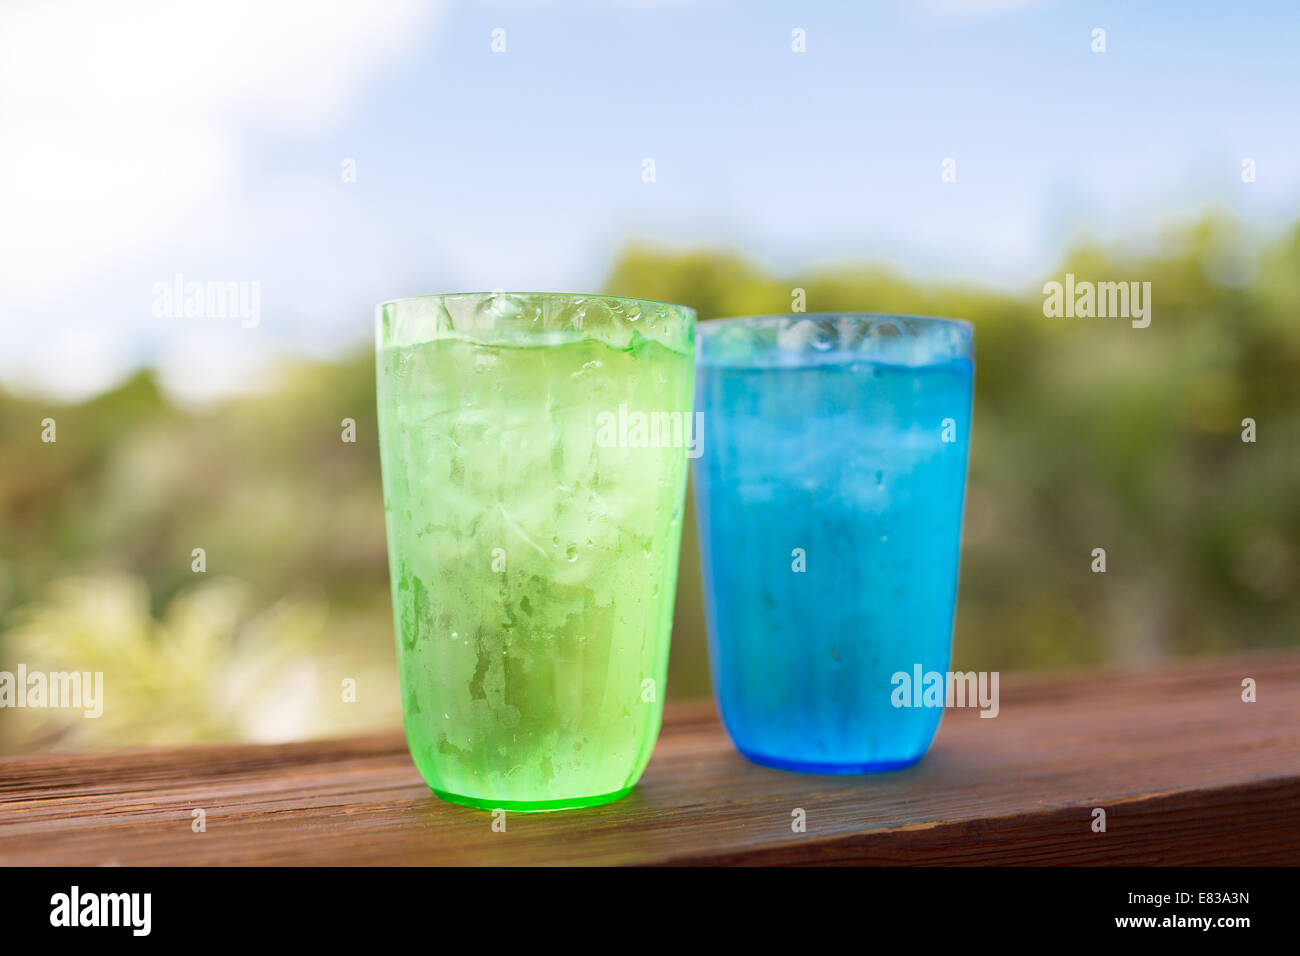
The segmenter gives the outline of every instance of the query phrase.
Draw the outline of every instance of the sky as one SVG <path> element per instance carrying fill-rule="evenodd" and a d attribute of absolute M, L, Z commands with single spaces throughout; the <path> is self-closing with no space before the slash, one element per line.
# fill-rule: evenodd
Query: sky
<path fill-rule="evenodd" d="M 374 304 L 407 294 L 496 289 L 597 290 L 627 242 L 735 250 L 784 275 L 853 261 L 879 263 L 922 281 L 962 281 L 1019 292 L 1038 286 L 1077 239 L 1141 241 L 1210 210 L 1226 211 L 1265 236 L 1300 219 L 1300 68 L 1294 66 L 1300 3 L 1070 2 L 1063 0 L 868 0 L 859 3 L 716 0 L 377 0 L 7 1 L 0 2 L 0 387 L 72 399 L 92 395 L 148 363 L 175 397 L 197 403 L 259 385 L 282 357 L 327 357 L 372 341 Z M 240 282 L 248 310 L 188 316 L 162 290 Z M 1256 182 L 1241 182 L 1244 158 L 1255 160 Z"/>

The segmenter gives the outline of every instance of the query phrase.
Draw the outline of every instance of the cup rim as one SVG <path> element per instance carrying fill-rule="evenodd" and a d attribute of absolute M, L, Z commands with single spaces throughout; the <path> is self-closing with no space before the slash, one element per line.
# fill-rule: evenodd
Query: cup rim
<path fill-rule="evenodd" d="M 918 368 L 943 365 L 956 360 L 973 360 L 975 335 L 973 324 L 966 320 L 932 316 L 861 312 L 817 312 L 738 316 L 699 322 L 696 331 L 696 356 L 700 366 L 764 369 L 842 366 L 861 361 Z M 828 323 L 828 330 L 840 342 L 824 341 L 810 348 L 804 341 L 782 342 L 783 333 L 804 323 Z M 734 350 L 726 341 L 727 332 L 740 331 L 752 341 L 752 349 L 738 343 Z M 893 325 L 896 335 L 879 339 L 872 331 L 876 326 Z M 860 341 L 845 341 L 845 331 L 857 331 L 869 337 Z M 933 342 L 938 348 L 926 348 L 925 342 Z"/>
<path fill-rule="evenodd" d="M 698 324 L 699 331 L 706 335 L 710 328 L 716 329 L 721 326 L 744 325 L 762 326 L 772 324 L 778 321 L 814 319 L 900 320 L 938 327 L 958 327 L 968 334 L 974 332 L 974 324 L 968 320 L 959 318 L 902 313 L 850 311 L 823 311 L 803 313 L 766 313 L 701 320 Z"/>
<path fill-rule="evenodd" d="M 698 321 L 698 314 L 695 309 L 678 303 L 610 293 L 503 290 L 483 290 L 425 294 L 397 297 L 379 302 L 376 309 L 410 302 L 496 296 L 521 296 L 571 300 L 582 299 L 594 299 L 610 301 L 628 302 L 672 308 L 688 313 L 689 317 Z"/>

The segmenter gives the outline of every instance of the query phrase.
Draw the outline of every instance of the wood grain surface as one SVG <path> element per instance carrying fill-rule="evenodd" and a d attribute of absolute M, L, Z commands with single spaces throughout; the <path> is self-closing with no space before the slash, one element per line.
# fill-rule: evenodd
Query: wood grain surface
<path fill-rule="evenodd" d="M 927 758 L 909 770 L 864 777 L 807 776 L 753 766 L 733 749 L 709 703 L 670 706 L 649 770 L 628 798 L 603 807 L 544 814 L 508 813 L 505 833 L 492 832 L 492 814 L 441 802 L 428 791 L 411 763 L 400 733 L 271 746 L 242 744 L 106 754 L 32 756 L 0 760 L 0 864 L 172 865 L 901 864 L 1140 865 L 1300 864 L 1300 654 L 1268 653 L 1145 671 L 1058 676 L 1002 675 L 1000 716 L 982 720 L 974 710 L 949 710 Z M 1258 702 L 1241 701 L 1242 678 L 1257 680 Z M 206 833 L 190 829 L 195 807 L 206 811 Z M 1106 809 L 1106 833 L 1091 829 L 1096 806 Z M 806 812 L 807 831 L 792 832 L 792 811 Z"/>

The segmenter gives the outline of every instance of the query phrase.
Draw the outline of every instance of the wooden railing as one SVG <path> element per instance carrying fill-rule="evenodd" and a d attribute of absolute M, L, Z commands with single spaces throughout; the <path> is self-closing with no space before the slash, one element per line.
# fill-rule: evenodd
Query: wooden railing
<path fill-rule="evenodd" d="M 88 755 L 29 756 L 0 760 L 0 864 L 1031 864 L 1300 864 L 1300 654 L 1271 653 L 1141 671 L 1062 676 L 1002 675 L 1000 714 L 984 720 L 973 710 L 949 711 L 929 755 L 912 769 L 867 777 L 808 776 L 757 767 L 735 752 L 708 703 L 670 706 L 650 767 L 633 793 L 613 805 L 558 813 L 507 814 L 504 833 L 493 829 L 493 814 L 441 803 L 422 784 L 399 733 L 281 745 L 226 745 Z M 1242 701 L 1242 680 L 1256 681 L 1257 701 Z"/>

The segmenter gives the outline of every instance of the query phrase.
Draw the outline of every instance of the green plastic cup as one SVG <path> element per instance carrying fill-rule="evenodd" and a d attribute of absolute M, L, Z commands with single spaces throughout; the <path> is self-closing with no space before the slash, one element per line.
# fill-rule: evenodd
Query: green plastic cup
<path fill-rule="evenodd" d="M 399 674 L 406 738 L 415 764 L 434 793 L 448 801 L 487 809 L 552 810 L 611 802 L 629 792 L 644 771 L 660 727 L 675 588 L 693 394 L 694 311 L 680 306 L 607 296 L 524 293 L 473 293 L 398 299 L 377 308 L 377 367 L 379 431 Z"/>

